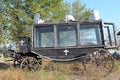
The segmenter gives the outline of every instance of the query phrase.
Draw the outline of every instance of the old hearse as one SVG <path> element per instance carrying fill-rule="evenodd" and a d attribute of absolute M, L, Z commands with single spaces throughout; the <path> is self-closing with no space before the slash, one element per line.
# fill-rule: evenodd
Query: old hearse
<path fill-rule="evenodd" d="M 16 44 L 16 49 L 14 50 L 15 54 L 14 65 L 16 60 L 19 64 L 20 62 L 20 67 L 24 69 L 28 69 L 33 70 L 31 69 L 37 70 L 42 64 L 42 59 L 44 58 L 48 59 L 52 61 L 68 61 L 79 60 L 81 61 L 83 65 L 85 70 L 88 70 L 86 69 L 91 67 L 87 64 L 89 64 L 93 65 L 93 62 L 97 67 L 97 68 L 101 67 L 101 65 L 103 70 L 104 68 L 109 72 L 113 69 L 114 65 L 114 60 L 112 54 L 116 53 L 118 48 L 117 46 L 116 35 L 115 27 L 114 23 L 104 22 L 101 20 L 88 21 L 78 21 L 58 22 L 45 22 L 37 24 L 33 24 L 32 29 L 32 36 L 31 38 L 25 37 L 18 37 L 17 46 Z"/>

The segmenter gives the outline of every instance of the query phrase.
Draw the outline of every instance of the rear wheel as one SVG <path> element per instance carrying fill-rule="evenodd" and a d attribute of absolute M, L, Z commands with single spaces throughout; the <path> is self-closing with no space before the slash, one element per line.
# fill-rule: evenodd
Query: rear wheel
<path fill-rule="evenodd" d="M 86 72 L 91 75 L 96 76 L 104 76 L 110 73 L 114 67 L 114 60 L 112 56 L 108 51 L 104 49 L 99 49 L 101 50 L 95 51 L 93 53 L 86 55 L 83 61 L 83 65 Z"/>

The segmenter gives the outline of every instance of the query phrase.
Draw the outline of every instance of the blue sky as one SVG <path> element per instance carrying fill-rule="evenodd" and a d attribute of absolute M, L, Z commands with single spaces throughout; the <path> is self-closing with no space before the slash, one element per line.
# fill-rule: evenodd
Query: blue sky
<path fill-rule="evenodd" d="M 82 4 L 86 4 L 86 6 L 87 8 L 96 9 L 99 11 L 100 18 L 104 21 L 107 22 L 111 22 L 115 23 L 116 27 L 117 25 L 117 30 L 118 28 L 120 32 L 120 0 L 81 0 Z M 64 0 L 71 3 L 75 1 L 76 0 Z"/>

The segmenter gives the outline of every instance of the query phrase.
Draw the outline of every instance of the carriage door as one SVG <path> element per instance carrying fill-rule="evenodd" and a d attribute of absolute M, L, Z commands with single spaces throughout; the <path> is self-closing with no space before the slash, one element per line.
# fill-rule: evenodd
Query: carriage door
<path fill-rule="evenodd" d="M 113 23 L 104 23 L 104 39 L 106 47 L 110 47 L 118 45 L 116 43 L 115 29 L 115 27 Z"/>

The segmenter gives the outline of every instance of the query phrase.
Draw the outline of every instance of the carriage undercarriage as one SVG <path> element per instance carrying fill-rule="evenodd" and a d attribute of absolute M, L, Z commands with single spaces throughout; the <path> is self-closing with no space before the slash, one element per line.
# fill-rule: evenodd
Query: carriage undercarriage
<path fill-rule="evenodd" d="M 84 70 L 81 70 L 85 72 L 83 73 L 86 73 L 90 75 L 93 75 L 94 72 L 94 76 L 98 75 L 96 76 L 100 75 L 104 76 L 110 73 L 114 68 L 114 59 L 112 55 L 105 49 L 100 48 L 96 48 L 96 49 L 89 51 L 89 53 L 85 53 L 87 54 L 83 56 L 76 61 L 78 61 L 83 65 L 78 67 L 83 67 L 82 69 Z M 14 59 L 14 67 L 17 65 L 19 65 L 20 68 L 24 70 L 35 71 L 37 71 L 41 69 L 42 65 L 42 63 L 45 63 L 41 60 L 45 57 L 38 57 L 38 55 L 32 55 L 24 54 L 20 55 L 22 54 L 17 54 L 15 58 Z"/>

